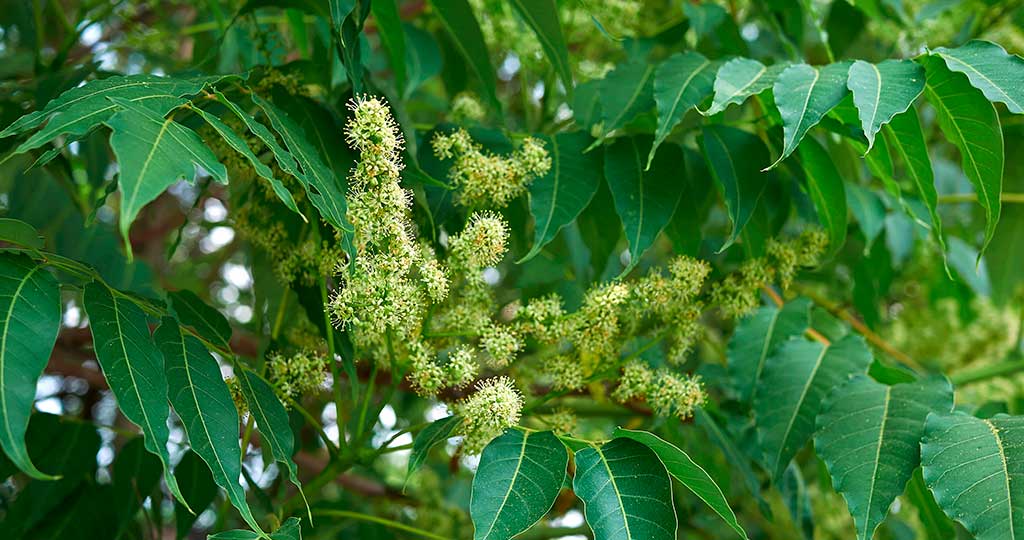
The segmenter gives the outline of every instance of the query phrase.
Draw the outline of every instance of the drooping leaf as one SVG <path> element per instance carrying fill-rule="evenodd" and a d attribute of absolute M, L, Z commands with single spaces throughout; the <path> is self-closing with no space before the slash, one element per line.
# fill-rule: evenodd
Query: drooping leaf
<path fill-rule="evenodd" d="M 780 478 L 791 460 L 805 444 L 814 431 L 815 421 L 823 400 L 834 388 L 852 375 L 865 373 L 873 357 L 862 337 L 851 334 L 827 345 L 820 342 L 798 338 L 782 343 L 767 361 L 754 402 L 754 410 L 759 440 L 764 461 L 773 478 Z"/>
<path fill-rule="evenodd" d="M 818 415 L 815 449 L 828 468 L 834 489 L 843 494 L 855 522 L 859 540 L 871 540 L 876 529 L 885 518 L 893 501 L 904 492 L 907 483 L 920 462 L 920 440 L 924 433 L 925 420 L 930 412 L 945 414 L 952 410 L 953 400 L 952 387 L 944 377 L 932 377 L 889 386 L 877 382 L 865 375 L 858 375 L 845 384 L 835 389 L 822 405 L 822 413 Z"/>
<path fill-rule="evenodd" d="M 9 243 L 31 249 L 42 249 L 44 246 L 44 241 L 35 228 L 21 220 L 9 218 L 0 218 L 0 241 Z"/>
<path fill-rule="evenodd" d="M 961 46 L 953 49 L 942 47 L 932 50 L 931 54 L 941 57 L 950 70 L 965 74 L 973 86 L 982 92 L 989 101 L 1004 103 L 1010 112 L 1016 114 L 1024 113 L 1024 59 L 1015 54 L 1010 54 L 998 44 L 983 40 L 972 40 Z"/>
<path fill-rule="evenodd" d="M 298 208 L 291 194 L 279 179 L 275 178 L 272 170 L 257 157 L 244 139 L 230 127 L 214 115 L 198 108 L 192 109 L 200 114 L 203 118 L 221 137 L 231 148 L 241 155 L 250 163 L 257 174 L 270 183 L 273 190 L 280 200 L 291 210 L 302 215 Z"/>
<path fill-rule="evenodd" d="M 173 291 L 168 293 L 172 309 L 175 316 L 181 324 L 191 327 L 201 336 L 213 343 L 227 348 L 231 339 L 232 331 L 230 324 L 224 315 L 206 303 L 190 290 Z"/>
<path fill-rule="evenodd" d="M 305 502 L 305 496 L 298 475 L 297 466 L 293 459 L 295 439 L 289 421 L 287 412 L 280 400 L 278 399 L 269 383 L 252 371 L 245 369 L 237 376 L 238 383 L 264 443 L 268 446 L 274 459 L 286 468 L 291 482 L 298 490 Z"/>
<path fill-rule="evenodd" d="M 868 150 L 872 148 L 877 132 L 895 116 L 907 111 L 924 90 L 925 73 L 920 65 L 910 60 L 888 60 L 875 64 L 859 60 L 850 65 L 847 84 L 857 108 L 864 133 L 868 141 Z"/>
<path fill-rule="evenodd" d="M 925 92 L 928 100 L 935 109 L 938 122 L 947 139 L 955 145 L 960 152 L 963 170 L 976 191 L 979 204 L 986 210 L 986 229 L 981 251 L 982 255 L 993 235 L 1000 216 L 1004 158 L 1003 137 L 999 119 L 994 107 L 981 92 L 973 88 L 965 75 L 949 70 L 941 59 L 931 56 L 920 60 L 925 67 L 927 76 Z"/>
<path fill-rule="evenodd" d="M 620 138 L 606 148 L 604 168 L 606 179 L 614 200 L 616 210 L 623 224 L 629 246 L 630 262 L 621 274 L 626 274 L 638 264 L 641 256 L 651 245 L 671 219 L 681 194 L 676 175 L 683 157 L 680 148 L 675 145 L 664 145 L 657 154 L 651 168 L 645 172 L 643 158 L 650 150 L 651 138 L 644 136 Z"/>
<path fill-rule="evenodd" d="M 218 486 L 214 481 L 210 469 L 194 451 L 189 450 L 182 457 L 175 469 L 175 476 L 179 480 L 183 495 L 195 512 L 190 511 L 178 501 L 174 500 L 175 516 L 176 538 L 181 539 L 187 537 L 200 513 L 209 507 L 216 497 L 218 492 Z"/>
<path fill-rule="evenodd" d="M 785 304 L 780 308 L 770 305 L 763 306 L 739 322 L 728 344 L 727 353 L 730 377 L 741 401 L 750 402 L 755 394 L 766 362 L 777 346 L 791 338 L 801 336 L 809 325 L 811 302 L 805 298 L 798 298 Z"/>
<path fill-rule="evenodd" d="M 113 507 L 118 516 L 118 525 L 115 536 L 123 532 L 143 505 L 144 500 L 158 484 L 162 467 L 159 460 L 145 449 L 143 437 L 135 437 L 120 448 L 113 465 Z"/>
<path fill-rule="evenodd" d="M 142 429 L 147 450 L 159 457 L 164 467 L 164 478 L 173 496 L 188 508 L 171 470 L 167 442 L 169 434 L 167 419 L 169 414 L 168 397 L 168 383 L 164 370 L 163 358 L 150 336 L 146 315 L 138 306 L 121 295 L 96 282 L 92 282 L 85 286 L 84 304 L 89 320 L 96 356 L 121 411 L 128 420 Z"/>
<path fill-rule="evenodd" d="M 430 0 L 434 12 L 448 31 L 453 43 L 480 81 L 483 92 L 496 111 L 501 111 L 501 105 L 496 94 L 497 81 L 493 67 L 490 62 L 487 45 L 472 9 L 467 0 Z"/>
<path fill-rule="evenodd" d="M 775 101 L 782 119 L 784 133 L 783 148 L 780 157 L 767 168 L 773 168 L 795 151 L 806 133 L 813 127 L 834 107 L 845 97 L 848 91 L 847 80 L 850 62 L 840 62 L 817 68 L 804 64 L 792 65 L 779 75 L 773 86 Z"/>
<path fill-rule="evenodd" d="M 683 451 L 674 445 L 649 432 L 617 428 L 614 433 L 614 437 L 628 438 L 643 444 L 652 450 L 662 462 L 668 472 L 703 501 L 724 520 L 741 538 L 747 538 L 746 533 L 737 521 L 735 513 L 730 507 L 721 489 L 706 471 Z"/>
<path fill-rule="evenodd" d="M 586 521 L 594 532 L 595 540 L 675 540 L 678 522 L 672 496 L 672 486 L 666 470 L 654 452 L 646 446 L 631 439 L 617 438 L 603 445 L 581 449 L 575 453 L 576 473 L 573 482 L 573 490 L 583 502 Z"/>
<path fill-rule="evenodd" d="M 713 63 L 701 54 L 693 52 L 675 54 L 662 62 L 655 73 L 654 86 L 654 96 L 658 113 L 658 125 L 655 136 L 655 140 L 647 159 L 647 167 L 650 167 L 657 149 L 689 110 L 701 103 L 712 91 L 717 64 Z"/>
<path fill-rule="evenodd" d="M 933 495 L 925 484 L 920 466 L 914 472 L 908 485 L 905 497 L 915 508 L 927 540 L 943 540 L 955 537 L 956 533 L 953 522 L 946 516 L 936 502 Z"/>
<path fill-rule="evenodd" d="M 847 214 L 846 196 L 841 178 L 833 160 L 825 148 L 812 137 L 808 137 L 799 148 L 800 163 L 806 176 L 806 188 L 817 212 L 819 221 L 827 234 L 829 241 L 828 252 L 834 254 L 844 245 L 847 233 Z"/>
<path fill-rule="evenodd" d="M 906 112 L 895 117 L 882 129 L 888 145 L 902 161 L 905 173 L 913 182 L 922 201 L 928 210 L 931 220 L 933 234 L 945 252 L 945 242 L 941 228 L 941 219 L 937 211 L 937 195 L 932 168 L 927 146 L 916 110 L 912 108 Z"/>
<path fill-rule="evenodd" d="M 735 58 L 725 63 L 717 72 L 713 86 L 714 94 L 712 104 L 707 111 L 703 111 L 704 115 L 711 116 L 724 110 L 731 104 L 741 104 L 751 96 L 757 95 L 773 86 L 777 78 L 788 66 L 784 64 L 778 64 L 767 67 L 758 61 L 747 58 Z"/>
<path fill-rule="evenodd" d="M 57 478 L 39 470 L 29 456 L 24 439 L 36 394 L 36 383 L 48 363 L 61 323 L 61 298 L 59 284 L 51 273 L 24 255 L 4 253 L 0 255 L 0 405 L 0 444 L 9 459 L 22 471 L 35 479 L 50 480 Z"/>
<path fill-rule="evenodd" d="M 245 492 L 238 480 L 241 475 L 241 453 L 238 441 L 239 421 L 238 413 L 228 389 L 221 376 L 217 362 L 199 340 L 184 333 L 173 318 L 165 317 L 154 333 L 154 339 L 163 356 L 168 385 L 169 398 L 185 429 L 191 447 L 210 467 L 215 482 L 226 491 L 228 498 L 238 510 L 247 524 L 255 530 L 261 531 L 246 501 Z"/>
<path fill-rule="evenodd" d="M 723 195 L 733 230 L 719 251 L 723 251 L 733 244 L 753 214 L 755 208 L 765 189 L 767 177 L 759 171 L 759 163 L 768 159 L 768 151 L 761 139 L 750 133 L 736 128 L 720 125 L 706 125 L 703 130 L 699 143 L 710 171 Z"/>
<path fill-rule="evenodd" d="M 697 408 L 694 414 L 695 423 L 703 429 L 711 442 L 721 449 L 726 459 L 737 473 L 738 472 L 751 495 L 756 500 L 763 515 L 771 519 L 772 514 L 770 506 L 761 494 L 761 486 L 760 479 L 755 475 L 749 458 L 741 452 L 733 438 L 723 430 L 712 416 L 702 408 Z"/>
<path fill-rule="evenodd" d="M 26 114 L 0 133 L 0 139 L 32 130 L 46 122 L 44 126 L 15 149 L 15 153 L 22 153 L 39 147 L 60 135 L 75 137 L 83 135 L 93 128 L 109 119 L 121 107 L 111 98 L 125 100 L 151 111 L 161 117 L 177 104 L 181 98 L 197 94 L 207 85 L 216 83 L 226 77 L 182 79 L 140 74 L 125 76 L 117 76 L 91 81 L 83 86 L 72 88 L 51 101 L 41 110 Z"/>
<path fill-rule="evenodd" d="M 441 70 L 441 53 L 437 43 L 433 36 L 428 32 L 408 23 L 403 23 L 407 45 L 404 52 L 407 69 L 408 79 L 403 97 L 408 97 L 426 81 L 437 75 Z"/>
<path fill-rule="evenodd" d="M 194 131 L 174 121 L 173 116 L 166 118 L 145 107 L 124 99 L 113 97 L 111 101 L 121 107 L 121 111 L 109 118 L 106 123 L 111 129 L 110 145 L 117 159 L 119 168 L 119 188 L 121 192 L 120 215 L 119 225 L 122 236 L 127 244 L 129 227 L 144 205 L 153 200 L 179 178 L 194 180 L 197 166 L 203 167 L 214 178 L 223 183 L 227 181 L 227 171 L 210 149 Z"/>
<path fill-rule="evenodd" d="M 490 442 L 482 453 L 479 466 L 474 477 L 470 506 L 470 514 L 474 524 L 474 540 L 508 540 L 528 529 L 547 514 L 553 504 L 566 477 L 568 454 L 564 446 L 552 432 L 527 432 L 509 429 L 501 436 Z"/>
<path fill-rule="evenodd" d="M 865 240 L 865 253 L 869 252 L 874 242 L 884 228 L 886 209 L 882 199 L 873 191 L 854 183 L 844 184 L 848 207 L 858 223 Z"/>
<path fill-rule="evenodd" d="M 981 419 L 962 413 L 944 414 L 934 413 L 929 415 L 926 422 L 924 438 L 921 442 L 921 457 L 923 477 L 939 505 L 948 516 L 961 523 L 979 540 L 1013 539 L 1024 527 L 1024 487 L 1018 480 L 1024 472 L 1021 451 L 1024 447 L 1024 417 L 999 414 L 989 419 Z"/>
<path fill-rule="evenodd" d="M 572 95 L 573 81 L 567 46 L 560 24 L 558 6 L 555 0 L 512 0 L 512 4 L 526 23 L 534 31 L 541 46 L 569 94 Z"/>
<path fill-rule="evenodd" d="M 597 100 L 600 105 L 600 112 L 603 123 L 602 131 L 606 134 L 623 126 L 639 114 L 654 107 L 654 82 L 655 66 L 642 61 L 634 60 L 619 65 L 605 76 L 598 84 Z"/>
<path fill-rule="evenodd" d="M 414 439 L 407 470 L 407 477 L 411 475 L 422 466 L 427 457 L 428 452 L 436 445 L 447 440 L 454 435 L 455 430 L 462 424 L 463 418 L 458 415 L 452 415 L 437 420 L 433 422 L 416 435 Z"/>
<path fill-rule="evenodd" d="M 346 203 L 343 180 L 336 178 L 334 172 L 324 164 L 321 156 L 306 138 L 302 129 L 295 121 L 274 105 L 253 93 L 253 99 L 270 121 L 271 125 L 281 138 L 301 168 L 302 174 L 296 177 L 303 183 L 307 194 L 315 207 L 319 210 L 323 218 L 335 227 L 344 231 L 351 231 L 352 227 L 346 220 Z M 283 156 L 278 156 L 280 160 L 288 160 Z"/>
<path fill-rule="evenodd" d="M 388 52 L 397 90 L 400 95 L 404 94 L 408 78 L 406 63 L 406 38 L 399 12 L 397 0 L 378 0 L 370 3 L 370 8 L 375 20 L 382 41 Z"/>
<path fill-rule="evenodd" d="M 594 140 L 584 132 L 570 132 L 544 138 L 552 163 L 547 175 L 533 181 L 529 186 L 531 214 L 534 220 L 534 242 L 529 252 L 518 262 L 522 263 L 536 256 L 544 246 L 554 239 L 560 230 L 574 220 L 588 205 L 597 191 L 603 175 L 601 153 L 596 150 L 587 153 L 583 152 Z"/>
<path fill-rule="evenodd" d="M 791 463 L 786 469 L 780 483 L 779 490 L 782 496 L 783 503 L 789 512 L 791 521 L 800 532 L 803 540 L 814 540 L 814 517 L 807 486 L 799 467 L 795 463 Z"/>

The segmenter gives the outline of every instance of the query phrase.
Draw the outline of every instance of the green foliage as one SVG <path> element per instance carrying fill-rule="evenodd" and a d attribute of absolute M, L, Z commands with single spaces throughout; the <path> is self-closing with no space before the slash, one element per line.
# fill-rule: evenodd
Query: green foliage
<path fill-rule="evenodd" d="M 443 0 L 235 1 L 15 4 L 0 17 L 0 476 L 0 538 L 380 539 L 727 538 L 1011 539 L 1019 528 L 1024 389 L 1021 117 L 1024 112 L 1024 9 L 1012 2 L 891 2 Z"/>

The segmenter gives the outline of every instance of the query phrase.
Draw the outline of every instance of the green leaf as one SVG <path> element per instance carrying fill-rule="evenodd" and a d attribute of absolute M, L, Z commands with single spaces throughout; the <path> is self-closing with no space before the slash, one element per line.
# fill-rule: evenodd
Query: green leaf
<path fill-rule="evenodd" d="M 789 67 L 779 75 L 773 86 L 775 102 L 782 119 L 784 133 L 783 150 L 778 159 L 764 170 L 774 168 L 795 150 L 807 132 L 847 95 L 847 81 L 850 62 L 839 62 L 819 68 L 812 67 L 806 64 L 798 64 Z"/>
<path fill-rule="evenodd" d="M 761 139 L 745 131 L 724 125 L 706 125 L 698 141 L 706 162 L 724 198 L 732 226 L 732 230 L 728 238 L 718 252 L 722 252 L 733 244 L 751 217 L 758 202 L 765 189 L 767 177 L 760 172 L 758 164 L 768 160 L 768 151 Z"/>
<path fill-rule="evenodd" d="M 583 502 L 586 520 L 593 531 L 595 540 L 675 540 L 678 521 L 674 507 L 671 482 L 664 466 L 653 451 L 642 444 L 628 438 L 617 438 L 603 445 L 580 450 L 575 453 L 576 473 L 573 482 L 573 490 Z"/>
<path fill-rule="evenodd" d="M 295 175 L 304 185 L 306 192 L 314 206 L 319 210 L 323 218 L 336 228 L 346 231 L 352 231 L 352 226 L 346 222 L 346 203 L 343 182 L 336 178 L 333 171 L 325 165 L 317 151 L 306 138 L 303 130 L 293 120 L 277 107 L 253 93 L 252 98 L 268 118 L 272 126 L 281 138 L 302 170 L 302 175 Z M 278 158 L 287 162 L 287 158 L 273 151 Z M 289 170 L 282 165 L 283 170 Z"/>
<path fill-rule="evenodd" d="M 300 519 L 296 517 L 291 517 L 275 531 L 268 536 L 272 540 L 301 540 L 301 528 Z M 266 537 L 252 531 L 246 530 L 232 530 L 206 536 L 208 540 L 256 540 Z"/>
<path fill-rule="evenodd" d="M 1003 137 L 999 119 L 994 106 L 976 89 L 972 87 L 966 76 L 949 70 L 941 60 L 935 57 L 926 57 L 921 60 L 925 67 L 927 75 L 925 92 L 929 101 L 935 109 L 938 122 L 947 139 L 960 150 L 963 170 L 977 192 L 979 204 L 985 209 L 987 223 L 982 248 L 979 255 L 983 254 L 994 233 L 1000 217 L 1004 159 Z"/>
<path fill-rule="evenodd" d="M 907 111 L 923 91 L 925 82 L 925 73 L 920 65 L 910 60 L 888 60 L 875 64 L 859 60 L 849 67 L 847 86 L 853 95 L 853 99 L 858 111 L 864 133 L 868 141 L 868 150 L 872 148 L 878 131 L 895 116 Z"/>
<path fill-rule="evenodd" d="M 409 477 L 423 465 L 431 448 L 455 435 L 455 431 L 462 423 L 463 418 L 457 414 L 434 421 L 415 436 L 407 468 L 407 477 Z"/>
<path fill-rule="evenodd" d="M 649 432 L 617 428 L 613 436 L 617 438 L 628 438 L 643 444 L 652 450 L 660 459 L 668 472 L 703 501 L 723 519 L 735 531 L 743 538 L 747 538 L 746 533 L 737 521 L 735 514 L 729 506 L 724 494 L 719 486 L 703 468 L 692 460 L 686 453 L 674 445 Z"/>
<path fill-rule="evenodd" d="M 1024 441 L 1024 417 L 999 414 L 989 419 L 981 419 L 961 413 L 945 414 L 932 413 L 927 418 L 924 438 L 921 443 L 921 456 L 923 477 L 939 505 L 947 515 L 961 523 L 979 540 L 1016 539 L 1016 531 L 1024 530 L 1024 486 L 1018 481 L 1022 473 Z"/>
<path fill-rule="evenodd" d="M 872 190 L 854 183 L 846 183 L 845 188 L 848 206 L 855 218 L 865 238 L 864 253 L 869 253 L 874 242 L 885 227 L 886 208 L 881 198 Z"/>
<path fill-rule="evenodd" d="M 481 84 L 482 91 L 496 111 L 501 111 L 501 104 L 496 95 L 497 81 L 488 53 L 489 50 L 472 9 L 467 0 L 430 0 L 434 12 L 448 31 L 455 46 L 477 76 Z"/>
<path fill-rule="evenodd" d="M 658 113 L 658 125 L 653 146 L 648 156 L 647 167 L 649 168 L 657 149 L 679 123 L 688 111 L 696 106 L 712 92 L 717 64 L 710 61 L 701 54 L 694 52 L 673 54 L 659 66 L 655 74 L 654 87 L 654 96 Z"/>
<path fill-rule="evenodd" d="M 5 242 L 35 250 L 42 249 L 45 245 L 44 240 L 39 234 L 36 229 L 29 224 L 16 219 L 6 218 L 0 218 L 0 241 Z"/>
<path fill-rule="evenodd" d="M 194 451 L 187 450 L 175 468 L 175 476 L 180 482 L 182 492 L 191 507 L 195 508 L 195 513 L 190 511 L 178 501 L 174 500 L 175 516 L 176 538 L 181 539 L 187 537 L 200 513 L 212 504 L 218 493 L 218 488 L 213 479 L 210 469 Z"/>
<path fill-rule="evenodd" d="M 905 497 L 917 510 L 918 518 L 921 524 L 927 540 L 945 540 L 956 536 L 954 525 L 938 506 L 933 496 L 925 484 L 922 475 L 921 468 L 917 467 L 908 485 Z"/>
<path fill-rule="evenodd" d="M 147 449 L 161 459 L 164 469 L 164 478 L 173 496 L 188 508 L 188 504 L 182 496 L 171 468 L 167 444 L 169 434 L 167 419 L 169 414 L 168 397 L 168 382 L 165 375 L 162 356 L 151 338 L 145 313 L 119 292 L 113 291 L 98 283 L 92 282 L 85 286 L 84 306 L 89 318 L 95 353 L 112 392 L 121 411 L 128 420 L 142 429 Z"/>
<path fill-rule="evenodd" d="M 1015 54 L 1009 54 L 999 45 L 985 40 L 972 40 L 961 46 L 953 49 L 942 47 L 933 50 L 930 54 L 940 56 L 950 70 L 965 74 L 973 86 L 982 92 L 989 101 L 1004 103 L 1010 112 L 1016 114 L 1024 114 L 1024 59 Z"/>
<path fill-rule="evenodd" d="M 953 390 L 947 379 L 940 376 L 889 386 L 877 382 L 865 375 L 858 375 L 845 384 L 835 389 L 822 406 L 822 413 L 818 416 L 815 448 L 831 475 L 834 489 L 844 496 L 856 524 L 858 540 L 869 540 L 888 513 L 893 502 L 905 489 L 920 461 L 920 440 L 924 433 L 925 420 L 930 412 L 949 413 L 953 404 Z"/>
<path fill-rule="evenodd" d="M 2 252 L 0 256 L 0 405 L 0 446 L 15 465 L 31 477 L 45 481 L 58 478 L 39 471 L 30 458 L 25 443 L 25 436 L 36 395 L 36 385 L 49 360 L 61 323 L 61 297 L 59 283 L 46 269 L 25 256 Z"/>
<path fill-rule="evenodd" d="M 297 466 L 293 459 L 295 439 L 290 424 L 287 411 L 275 394 L 270 384 L 254 372 L 244 368 L 237 376 L 238 383 L 264 443 L 268 446 L 275 460 L 284 465 L 288 472 L 289 480 L 298 490 L 305 503 L 306 500 L 298 476 Z M 312 523 L 312 516 L 306 501 L 307 512 Z"/>
<path fill-rule="evenodd" d="M 768 360 L 754 400 L 754 410 L 759 440 L 765 464 L 774 479 L 779 479 L 794 456 L 803 447 L 814 431 L 816 418 L 822 402 L 832 389 L 852 375 L 865 373 L 872 359 L 871 352 L 862 338 L 856 335 L 849 335 L 828 345 L 799 338 L 782 343 Z"/>
<path fill-rule="evenodd" d="M 572 95 L 573 81 L 567 46 L 560 24 L 558 6 L 554 0 L 512 0 L 512 4 L 526 23 L 534 31 L 541 46 L 569 94 Z"/>
<path fill-rule="evenodd" d="M 741 401 L 750 402 L 755 394 L 766 362 L 777 346 L 791 338 L 801 336 L 809 325 L 811 301 L 805 298 L 798 298 L 784 304 L 781 308 L 770 305 L 764 306 L 739 322 L 727 346 L 727 355 L 732 383 Z"/>
<path fill-rule="evenodd" d="M 708 117 L 725 110 L 730 104 L 741 104 L 751 96 L 757 95 L 773 86 L 777 78 L 789 65 L 779 64 L 768 67 L 755 60 L 747 58 L 735 58 L 725 63 L 717 72 L 713 86 L 714 94 L 712 104 L 708 110 L 701 112 Z"/>
<path fill-rule="evenodd" d="M 119 449 L 113 465 L 113 501 L 105 502 L 111 506 L 117 514 L 117 525 L 114 529 L 114 536 L 117 537 L 132 524 L 146 497 L 153 492 L 154 488 L 158 485 L 162 468 L 160 461 L 145 449 L 143 437 L 134 437 Z M 181 464 L 175 470 L 176 477 Z"/>
<path fill-rule="evenodd" d="M 241 452 L 238 441 L 239 421 L 238 413 L 227 387 L 222 378 L 217 362 L 201 342 L 194 337 L 185 335 L 174 319 L 166 316 L 154 333 L 154 339 L 163 356 L 170 400 L 184 427 L 191 447 L 210 467 L 215 482 L 226 491 L 228 498 L 238 510 L 248 525 L 257 531 L 261 530 L 246 501 L 244 490 L 238 481 L 241 474 Z"/>
<path fill-rule="evenodd" d="M 206 85 L 216 83 L 226 77 L 208 77 L 181 79 L 140 74 L 136 75 L 110 77 L 92 81 L 82 86 L 70 89 L 51 101 L 41 110 L 26 114 L 0 133 L 0 139 L 26 132 L 46 123 L 44 127 L 20 145 L 14 152 L 21 153 L 40 147 L 56 137 L 66 135 L 73 138 L 86 134 L 89 130 L 110 118 L 121 107 L 111 98 L 124 100 L 146 109 L 161 117 L 180 102 L 180 98 L 198 94 Z"/>
<path fill-rule="evenodd" d="M 584 132 L 572 132 L 543 137 L 553 164 L 546 175 L 533 181 L 529 187 L 531 214 L 534 220 L 534 240 L 531 249 L 518 263 L 525 262 L 538 254 L 545 245 L 552 241 L 561 229 L 572 222 L 588 205 L 597 191 L 603 175 L 601 153 L 597 151 L 583 152 L 594 140 Z"/>
<path fill-rule="evenodd" d="M 937 211 L 937 194 L 934 182 L 934 176 L 927 146 L 916 110 L 912 108 L 906 112 L 893 118 L 891 122 L 883 128 L 887 144 L 899 157 L 903 164 L 905 173 L 913 182 L 921 199 L 928 210 L 932 224 L 932 232 L 945 253 L 945 242 L 941 228 L 941 219 Z"/>
<path fill-rule="evenodd" d="M 677 145 L 666 145 L 657 154 L 651 170 L 644 171 L 643 156 L 648 153 L 651 143 L 650 136 L 620 138 L 606 148 L 604 170 L 606 179 L 614 200 L 615 207 L 624 227 L 629 247 L 630 261 L 621 274 L 626 274 L 638 264 L 641 256 L 652 244 L 671 219 L 681 194 L 679 180 L 675 177 L 683 158 L 681 150 Z"/>
<path fill-rule="evenodd" d="M 370 8 L 376 22 L 381 40 L 388 52 L 397 90 L 400 95 L 404 94 L 408 78 L 406 64 L 406 45 L 405 34 L 399 12 L 397 0 L 378 0 L 370 3 Z"/>
<path fill-rule="evenodd" d="M 112 97 L 112 101 L 123 109 L 105 121 L 112 130 L 110 144 L 119 165 L 119 188 L 122 194 L 119 225 L 122 236 L 127 246 L 130 225 L 142 208 L 180 178 L 194 180 L 197 165 L 203 167 L 214 178 L 222 183 L 227 181 L 227 173 L 225 168 L 197 134 L 188 128 L 147 108 L 122 98 Z"/>
<path fill-rule="evenodd" d="M 603 78 L 598 84 L 597 100 L 600 105 L 601 118 L 603 122 L 602 131 L 605 135 L 623 126 L 639 114 L 651 109 L 655 105 L 654 94 L 654 83 L 655 66 L 642 61 L 634 60 L 620 64 Z"/>
<path fill-rule="evenodd" d="M 757 502 L 762 513 L 770 519 L 772 515 L 771 509 L 761 492 L 761 481 L 755 474 L 750 464 L 751 460 L 740 451 L 732 437 L 723 430 L 709 413 L 702 408 L 696 408 L 694 415 L 695 423 L 703 429 L 710 441 L 721 449 L 727 461 L 734 470 L 739 473 L 751 494 Z"/>
<path fill-rule="evenodd" d="M 180 323 L 193 328 L 199 335 L 213 343 L 228 348 L 232 333 L 230 324 L 223 314 L 207 304 L 194 293 L 188 289 L 179 291 L 173 291 L 168 293 L 173 313 Z"/>
<path fill-rule="evenodd" d="M 800 532 L 803 540 L 814 540 L 814 520 L 813 511 L 808 493 L 807 486 L 799 467 L 793 462 L 786 469 L 778 488 L 784 505 L 789 512 L 791 521 Z"/>
<path fill-rule="evenodd" d="M 193 108 L 221 137 L 230 147 L 245 158 L 250 163 L 257 174 L 269 182 L 273 190 L 280 200 L 291 210 L 299 214 L 305 219 L 295 202 L 291 194 L 279 179 L 275 178 L 272 170 L 257 157 L 242 137 L 217 117 L 199 108 Z"/>
<path fill-rule="evenodd" d="M 829 240 L 828 252 L 835 255 L 845 242 L 847 231 L 847 214 L 846 196 L 842 180 L 832 158 L 824 147 L 811 136 L 799 148 L 800 163 L 806 176 L 806 189 L 816 209 L 819 221 L 826 232 Z"/>
<path fill-rule="evenodd" d="M 430 33 L 408 23 L 403 23 L 407 45 L 404 52 L 408 75 L 408 79 L 403 96 L 407 98 L 420 86 L 425 82 L 441 72 L 441 53 L 437 43 Z"/>
<path fill-rule="evenodd" d="M 565 447 L 551 431 L 531 432 L 508 430 L 501 436 L 491 441 L 483 451 L 473 482 L 470 506 L 470 513 L 475 529 L 474 540 L 508 540 L 528 529 L 545 516 L 553 505 L 567 475 L 568 455 Z"/>

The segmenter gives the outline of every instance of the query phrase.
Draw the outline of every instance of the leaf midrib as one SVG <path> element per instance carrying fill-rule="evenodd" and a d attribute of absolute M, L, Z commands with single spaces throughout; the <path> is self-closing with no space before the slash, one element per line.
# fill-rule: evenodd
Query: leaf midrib
<path fill-rule="evenodd" d="M 788 422 L 782 440 L 782 444 L 776 458 L 776 462 L 773 474 L 778 472 L 780 462 L 792 430 L 795 420 L 798 416 L 806 398 L 807 393 L 812 385 L 818 371 L 822 364 L 823 359 L 831 345 L 822 345 L 822 350 L 817 359 L 814 366 L 805 383 Z"/>
<path fill-rule="evenodd" d="M 482 538 L 485 539 L 489 538 L 501 515 L 518 479 L 519 471 L 524 460 L 529 432 L 523 432 L 522 442 L 515 469 L 511 476 L 511 480 L 497 512 L 495 513 L 491 523 L 487 531 Z"/>
<path fill-rule="evenodd" d="M 1008 519 L 1010 530 L 1010 540 L 1016 539 L 1013 516 L 1013 512 L 1012 493 L 1010 489 L 1010 476 L 1007 461 L 1001 436 L 999 434 L 999 430 L 989 419 L 982 420 L 994 437 L 999 453 L 998 453 L 1002 467 L 1005 488 L 1007 496 L 1006 501 L 1007 505 Z"/>
<path fill-rule="evenodd" d="M 863 533 L 861 538 L 865 540 L 869 540 L 869 530 L 871 511 L 871 505 L 873 498 L 880 460 L 880 456 L 883 445 L 884 435 L 888 417 L 888 413 L 891 400 L 891 386 L 886 386 L 883 411 L 882 412 L 876 451 L 865 510 Z"/>

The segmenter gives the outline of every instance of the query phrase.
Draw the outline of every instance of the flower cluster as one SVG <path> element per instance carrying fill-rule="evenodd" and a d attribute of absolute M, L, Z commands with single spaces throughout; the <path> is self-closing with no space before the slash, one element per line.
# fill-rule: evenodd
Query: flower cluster
<path fill-rule="evenodd" d="M 462 205 L 472 208 L 503 208 L 512 200 L 524 194 L 530 182 L 535 178 L 546 174 L 551 166 L 551 160 L 541 141 L 529 137 L 524 139 L 520 147 L 508 156 L 501 156 L 486 151 L 462 128 L 449 134 L 437 133 L 431 141 L 435 155 L 442 160 L 454 159 L 449 175 L 454 185 L 460 189 L 459 201 Z"/>
<path fill-rule="evenodd" d="M 789 288 L 798 268 L 818 266 L 821 255 L 827 247 L 827 238 L 821 229 L 809 229 L 793 240 L 782 242 L 773 239 L 768 242 L 765 256 L 745 261 L 737 271 L 730 274 L 715 285 L 711 292 L 711 302 L 719 307 L 725 316 L 731 318 L 738 318 L 750 313 L 758 307 L 760 288 L 776 282 L 784 289 Z"/>
<path fill-rule="evenodd" d="M 267 377 L 277 393 L 286 401 L 298 399 L 302 395 L 320 390 L 325 379 L 328 365 L 327 357 L 317 352 L 308 350 L 301 350 L 293 354 L 287 355 L 278 352 L 272 353 L 267 357 Z"/>
<path fill-rule="evenodd" d="M 502 376 L 485 380 L 478 383 L 476 392 L 454 405 L 454 412 L 464 418 L 462 431 L 464 436 L 463 451 L 468 454 L 478 454 L 488 442 L 508 428 L 518 424 L 524 402 L 522 396 L 510 378 Z"/>
<path fill-rule="evenodd" d="M 462 124 L 471 123 L 479 123 L 485 118 L 486 112 L 482 104 L 472 95 L 464 92 L 457 95 L 453 98 L 449 115 L 449 119 L 453 122 Z"/>
<path fill-rule="evenodd" d="M 623 369 L 623 375 L 618 386 L 613 393 L 613 398 L 622 403 L 635 399 L 645 399 L 655 413 L 664 416 L 674 415 L 684 420 L 692 416 L 694 410 L 706 401 L 706 395 L 702 387 L 699 377 L 678 374 L 666 369 L 653 370 L 642 360 L 632 360 Z"/>

